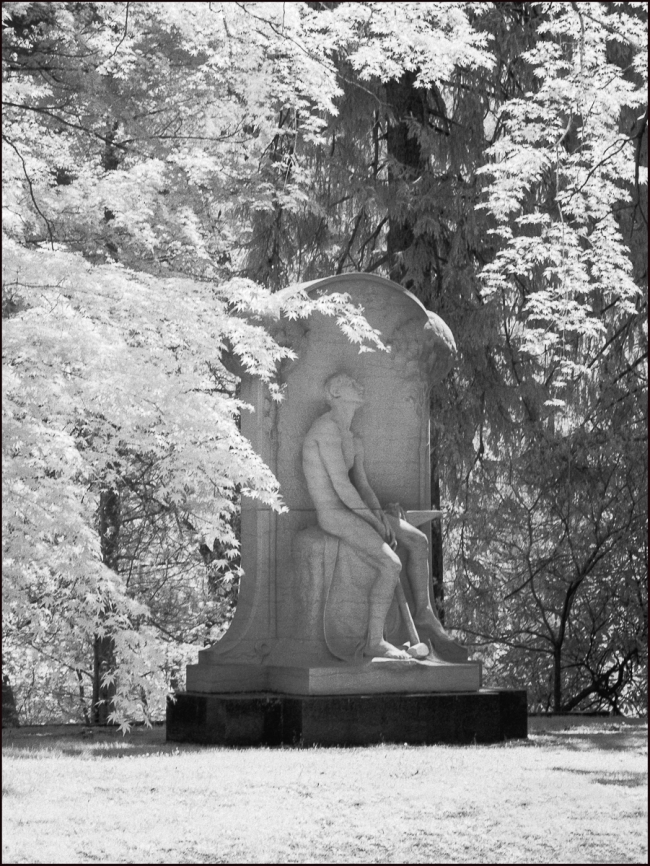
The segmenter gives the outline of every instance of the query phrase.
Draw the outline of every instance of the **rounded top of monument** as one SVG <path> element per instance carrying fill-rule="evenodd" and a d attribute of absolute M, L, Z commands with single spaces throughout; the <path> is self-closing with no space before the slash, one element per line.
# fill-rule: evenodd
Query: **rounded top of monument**
<path fill-rule="evenodd" d="M 441 317 L 425 308 L 421 301 L 411 292 L 399 284 L 387 278 L 372 274 L 360 272 L 347 272 L 347 273 L 320 278 L 288 286 L 277 293 L 279 297 L 290 297 L 292 293 L 302 291 L 310 293 L 318 289 L 333 288 L 338 284 L 347 282 L 362 283 L 373 283 L 383 288 L 397 292 L 409 298 L 412 303 L 417 306 L 426 319 L 423 326 L 426 330 L 432 332 L 430 335 L 436 343 L 442 343 L 451 355 L 455 355 L 457 350 L 452 332 Z"/>

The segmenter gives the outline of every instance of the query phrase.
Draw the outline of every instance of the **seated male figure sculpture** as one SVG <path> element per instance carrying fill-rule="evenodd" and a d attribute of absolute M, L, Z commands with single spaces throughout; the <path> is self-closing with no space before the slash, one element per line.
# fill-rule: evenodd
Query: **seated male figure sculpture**
<path fill-rule="evenodd" d="M 391 659 L 411 659 L 408 653 L 385 640 L 384 627 L 403 565 L 394 550 L 398 541 L 406 548 L 408 555 L 405 571 L 415 604 L 413 616 L 420 640 L 430 639 L 434 648 L 442 652 L 447 661 L 467 661 L 467 651 L 447 635 L 432 608 L 429 591 L 428 539 L 422 532 L 397 515 L 384 512 L 365 475 L 362 439 L 351 432 L 351 423 L 356 410 L 364 403 L 364 388 L 348 375 L 341 373 L 328 378 L 323 389 L 330 410 L 315 420 L 307 434 L 303 446 L 303 469 L 320 528 L 349 545 L 363 562 L 377 574 L 368 599 L 368 635 L 363 655 L 371 657 L 385 657 Z"/>

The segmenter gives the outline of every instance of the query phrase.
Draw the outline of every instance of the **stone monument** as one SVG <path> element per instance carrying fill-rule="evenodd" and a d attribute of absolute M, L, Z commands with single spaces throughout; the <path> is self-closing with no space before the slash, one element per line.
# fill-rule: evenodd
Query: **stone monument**
<path fill-rule="evenodd" d="M 294 349 L 297 359 L 283 364 L 279 375 L 286 395 L 280 404 L 272 400 L 265 384 L 241 372 L 242 398 L 256 410 L 242 417 L 242 430 L 278 478 L 288 513 L 278 514 L 254 499 L 243 500 L 241 549 L 243 574 L 236 612 L 228 631 L 214 646 L 199 652 L 199 662 L 187 668 L 187 690 L 168 705 L 168 739 L 223 743 L 360 743 L 390 740 L 420 742 L 493 741 L 508 736 L 526 736 L 525 693 L 481 689 L 481 666 L 443 629 L 430 600 L 430 522 L 442 514 L 431 509 L 429 453 L 429 389 L 448 372 L 457 353 L 453 337 L 446 324 L 398 284 L 372 275 L 347 273 L 284 291 L 347 292 L 379 333 L 388 351 L 360 352 L 330 317 L 315 313 L 306 320 L 280 320 L 272 326 L 275 338 Z"/>

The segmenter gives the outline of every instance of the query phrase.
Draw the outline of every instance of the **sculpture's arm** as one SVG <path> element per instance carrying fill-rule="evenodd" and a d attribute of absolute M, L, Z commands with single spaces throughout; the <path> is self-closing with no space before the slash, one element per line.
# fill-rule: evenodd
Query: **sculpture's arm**
<path fill-rule="evenodd" d="M 363 462 L 363 448 L 360 440 L 355 439 L 355 454 L 354 463 L 351 472 L 353 484 L 369 508 L 374 511 L 381 510 L 380 502 L 371 487 L 367 479 Z"/>
<path fill-rule="evenodd" d="M 355 439 L 355 457 L 353 467 L 351 471 L 353 483 L 366 504 L 370 507 L 375 516 L 382 523 L 382 536 L 391 546 L 395 546 L 396 540 L 393 528 L 387 518 L 376 495 L 369 484 L 365 471 L 363 460 L 363 447 L 360 439 Z"/>
<path fill-rule="evenodd" d="M 321 430 L 317 438 L 317 442 L 320 456 L 329 478 L 336 493 L 345 506 L 356 513 L 372 526 L 383 538 L 385 533 L 382 521 L 375 516 L 350 479 L 345 464 L 339 432 Z"/>

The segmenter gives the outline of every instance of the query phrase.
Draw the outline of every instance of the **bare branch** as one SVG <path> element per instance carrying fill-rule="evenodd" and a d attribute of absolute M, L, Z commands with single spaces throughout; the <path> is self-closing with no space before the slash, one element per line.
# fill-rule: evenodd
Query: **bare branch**
<path fill-rule="evenodd" d="M 28 174 L 26 164 L 24 159 L 15 145 L 4 133 L 3 138 L 15 152 L 21 161 L 24 174 L 29 188 L 30 196 L 36 210 L 46 224 L 50 242 L 51 248 L 54 249 L 54 244 L 52 227 L 50 222 L 41 210 L 35 198 L 31 179 Z"/>

